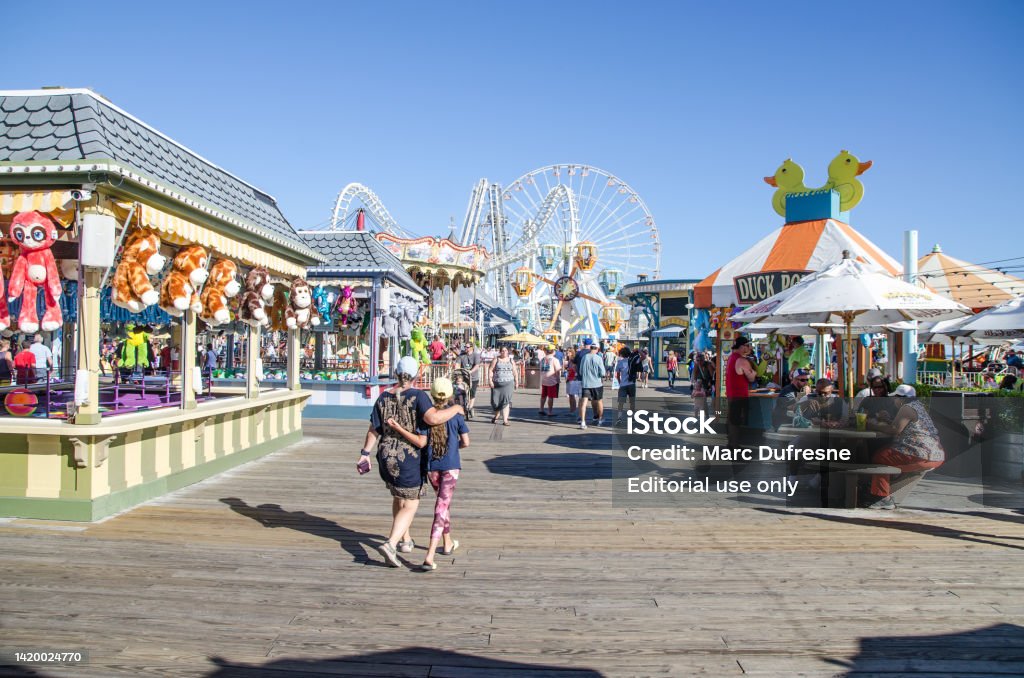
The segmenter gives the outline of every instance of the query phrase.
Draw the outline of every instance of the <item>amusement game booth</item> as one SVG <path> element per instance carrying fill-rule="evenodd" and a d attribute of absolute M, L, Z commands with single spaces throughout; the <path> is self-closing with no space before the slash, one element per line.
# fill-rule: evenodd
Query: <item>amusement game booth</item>
<path fill-rule="evenodd" d="M 14 341 L 36 333 L 63 337 L 66 370 L 37 377 L 18 375 L 18 382 L 0 387 L 0 515 L 86 521 L 99 519 L 286 446 L 302 438 L 301 410 L 309 395 L 299 390 L 298 329 L 287 331 L 288 365 L 285 380 L 273 386 L 259 384 L 259 353 L 274 285 L 295 283 L 319 257 L 304 244 L 281 213 L 272 197 L 217 167 L 89 90 L 45 90 L 0 93 L 0 226 L 5 234 L 2 270 L 8 286 L 0 298 L 15 297 L 15 316 L 0 306 L 0 322 Z M 235 314 L 247 321 L 248 374 L 243 387 L 221 392 L 209 385 L 197 362 L 197 332 L 229 323 Z M 176 359 L 157 370 L 155 357 L 144 348 L 147 330 L 165 328 Z M 101 368 L 101 337 L 127 328 L 114 375 Z"/>
<path fill-rule="evenodd" d="M 390 374 L 404 346 L 410 353 L 416 323 L 426 308 L 426 293 L 408 274 L 400 261 L 364 227 L 360 218 L 355 230 L 302 231 L 301 235 L 307 244 L 323 258 L 323 263 L 308 269 L 307 276 L 314 289 L 319 323 L 306 332 L 304 345 L 313 344 L 312 357 L 303 359 L 300 380 L 303 388 L 312 394 L 303 416 L 321 418 L 366 419 L 381 391 L 393 383 Z"/>
<path fill-rule="evenodd" d="M 724 395 L 724 366 L 728 359 L 739 323 L 733 323 L 729 318 L 742 309 L 769 298 L 793 285 L 808 274 L 822 269 L 841 260 L 845 250 L 857 260 L 872 264 L 895 276 L 902 275 L 902 266 L 849 224 L 849 212 L 863 197 L 863 187 L 857 177 L 871 166 L 871 162 L 862 162 L 844 150 L 829 164 L 829 180 L 821 189 L 809 190 L 803 186 L 803 169 L 791 160 L 784 161 L 773 176 L 764 180 L 776 189 L 772 203 L 776 212 L 785 219 L 785 223 L 694 286 L 694 305 L 697 311 L 696 323 L 705 335 L 714 334 L 713 346 L 718 360 L 716 394 Z M 854 351 L 856 380 L 862 381 L 871 361 L 871 347 L 857 340 Z M 842 337 L 837 335 L 834 339 L 839 361 L 840 388 L 845 392 Z M 782 346 L 772 344 L 775 368 L 781 365 Z M 824 353 L 824 333 L 819 330 L 817 343 L 820 355 Z M 886 347 L 890 355 L 901 350 L 897 344 Z"/>

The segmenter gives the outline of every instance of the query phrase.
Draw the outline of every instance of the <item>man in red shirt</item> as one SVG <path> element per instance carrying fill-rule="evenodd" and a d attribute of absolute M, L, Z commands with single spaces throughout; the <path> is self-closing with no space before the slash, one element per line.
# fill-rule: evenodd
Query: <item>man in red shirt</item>
<path fill-rule="evenodd" d="M 725 383 L 728 409 L 728 439 L 729 447 L 733 449 L 742 447 L 741 433 L 747 422 L 749 410 L 749 388 L 751 383 L 755 381 L 756 374 L 748 358 L 753 350 L 747 337 L 739 335 L 734 343 L 726 367 Z"/>
<path fill-rule="evenodd" d="M 444 355 L 446 349 L 445 345 L 441 340 L 439 336 L 435 335 L 432 341 L 428 346 L 428 348 L 432 361 L 440 361 Z"/>
<path fill-rule="evenodd" d="M 23 386 L 28 385 L 36 381 L 36 361 L 35 356 L 31 350 L 32 343 L 29 339 L 22 342 L 22 349 L 14 358 L 14 362 L 17 379 L 18 384 Z"/>

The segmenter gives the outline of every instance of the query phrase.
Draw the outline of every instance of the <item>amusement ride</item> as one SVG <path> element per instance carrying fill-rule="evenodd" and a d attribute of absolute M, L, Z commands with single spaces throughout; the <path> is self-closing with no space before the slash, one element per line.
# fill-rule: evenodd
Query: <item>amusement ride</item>
<path fill-rule="evenodd" d="M 642 275 L 657 280 L 660 272 L 660 241 L 655 219 L 638 193 L 623 180 L 599 168 L 582 164 L 556 164 L 533 170 L 504 185 L 483 179 L 474 185 L 458 240 L 434 238 L 434 253 L 450 250 L 449 261 L 404 261 L 408 269 L 436 289 L 449 280 L 475 280 L 475 276 L 450 271 L 448 265 L 472 261 L 472 272 L 483 276 L 473 287 L 473 294 L 489 306 L 509 310 L 519 330 L 539 334 L 553 341 L 580 336 L 614 338 L 625 321 L 623 308 L 614 300 L 623 284 Z M 432 239 L 416 238 L 400 227 L 371 188 L 351 182 L 338 195 L 329 226 L 330 230 L 351 230 L 353 222 L 364 212 L 378 232 L 378 238 L 391 243 L 415 243 Z"/>

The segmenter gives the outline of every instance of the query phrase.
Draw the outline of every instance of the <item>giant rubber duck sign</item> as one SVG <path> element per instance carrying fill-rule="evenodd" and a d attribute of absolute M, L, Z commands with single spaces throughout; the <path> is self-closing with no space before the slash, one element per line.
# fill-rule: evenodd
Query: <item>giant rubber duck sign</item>
<path fill-rule="evenodd" d="M 804 169 L 791 159 L 784 160 L 773 176 L 764 177 L 764 181 L 777 189 L 773 195 L 772 206 L 780 216 L 786 217 L 786 200 L 788 195 L 833 190 L 839 194 L 839 209 L 843 212 L 847 212 L 857 205 L 863 197 L 864 187 L 857 178 L 872 166 L 872 161 L 861 162 L 857 157 L 843 149 L 828 165 L 828 181 L 819 188 L 814 189 L 804 186 Z"/>

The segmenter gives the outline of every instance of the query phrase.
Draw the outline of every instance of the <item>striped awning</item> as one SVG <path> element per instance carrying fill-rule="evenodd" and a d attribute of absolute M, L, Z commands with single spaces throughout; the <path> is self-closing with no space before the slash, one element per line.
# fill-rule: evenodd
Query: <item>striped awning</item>
<path fill-rule="evenodd" d="M 52 191 L 31 191 L 27 192 L 7 191 L 0 191 L 0 215 L 11 215 L 23 212 L 36 211 L 49 214 L 59 223 L 63 226 L 69 226 L 73 220 L 75 206 L 69 190 L 56 190 Z"/>
<path fill-rule="evenodd" d="M 919 278 L 938 293 L 977 311 L 993 307 L 1024 293 L 1024 280 L 1018 277 L 952 257 L 943 253 L 937 244 L 930 253 L 920 259 L 918 264 Z"/>
<path fill-rule="evenodd" d="M 177 245 L 198 244 L 223 257 L 252 266 L 262 266 L 273 274 L 284 277 L 306 277 L 306 267 L 289 261 L 248 244 L 145 204 L 138 204 L 137 217 L 142 225 L 159 232 L 163 241 Z M 116 203 L 116 210 L 122 219 L 126 218 L 132 207 L 131 203 Z"/>
<path fill-rule="evenodd" d="M 771 233 L 745 252 L 717 270 L 694 287 L 695 306 L 699 308 L 726 307 L 737 302 L 734 287 L 734 277 L 752 273 L 779 271 L 818 271 L 841 260 L 843 251 L 848 249 L 855 259 L 875 265 L 896 276 L 903 273 L 899 263 L 849 225 L 833 219 L 787 223 Z"/>

